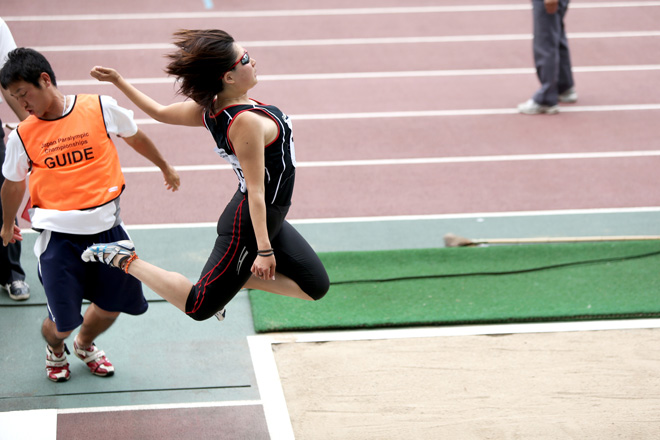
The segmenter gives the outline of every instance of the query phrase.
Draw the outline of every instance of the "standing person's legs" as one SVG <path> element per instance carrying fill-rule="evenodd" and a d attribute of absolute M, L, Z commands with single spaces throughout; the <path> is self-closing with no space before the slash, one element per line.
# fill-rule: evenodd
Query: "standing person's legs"
<path fill-rule="evenodd" d="M 20 263 L 21 249 L 21 242 L 17 240 L 15 243 L 11 243 L 6 247 L 0 245 L 0 286 L 5 287 L 13 300 L 25 300 L 29 298 L 29 287 L 25 282 L 25 273 Z M 2 122 L 0 119 L 0 167 L 4 161 L 5 155 L 4 132 L 2 128 Z M 0 170 L 0 188 L 4 182 L 4 177 Z M 0 201 L 0 223 L 2 218 L 2 206 Z"/>
<path fill-rule="evenodd" d="M 568 9 L 569 0 L 560 0 L 559 7 L 557 13 L 560 17 L 560 22 L 561 30 L 559 44 L 559 62 L 558 85 L 558 93 L 561 94 L 574 87 L 574 81 L 572 71 L 572 66 L 569 47 L 564 23 L 564 19 Z"/>
<path fill-rule="evenodd" d="M 559 13 L 551 14 L 547 14 L 543 0 L 532 0 L 533 8 L 534 31 L 533 32 L 533 50 L 536 69 L 541 86 L 533 96 L 533 100 L 538 104 L 549 106 L 555 106 L 558 102 L 558 88 L 560 57 L 559 48 L 561 33 L 561 18 Z"/>

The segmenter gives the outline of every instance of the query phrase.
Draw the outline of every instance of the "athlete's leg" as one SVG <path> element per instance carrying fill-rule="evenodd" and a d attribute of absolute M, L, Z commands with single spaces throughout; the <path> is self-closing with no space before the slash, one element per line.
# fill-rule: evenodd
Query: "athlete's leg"
<path fill-rule="evenodd" d="M 264 280 L 252 275 L 244 287 L 253 290 L 259 290 L 284 296 L 313 301 L 314 299 L 304 292 L 297 283 L 290 278 L 276 271 L 275 280 Z"/>
<path fill-rule="evenodd" d="M 189 294 L 193 285 L 191 281 L 182 274 L 165 270 L 145 261 L 140 259 L 135 259 L 130 265 L 127 272 L 146 285 L 157 294 L 181 310 L 185 312 L 185 305 Z M 121 256 L 116 256 L 116 260 Z"/>

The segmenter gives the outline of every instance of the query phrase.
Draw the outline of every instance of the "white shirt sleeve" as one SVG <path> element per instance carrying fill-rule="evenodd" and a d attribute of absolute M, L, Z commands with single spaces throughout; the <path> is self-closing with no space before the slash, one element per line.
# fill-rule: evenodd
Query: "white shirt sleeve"
<path fill-rule="evenodd" d="M 30 163 L 26 152 L 16 130 L 12 130 L 7 139 L 5 160 L 2 166 L 2 172 L 5 178 L 11 181 L 17 182 L 25 180 L 30 170 Z"/>
<path fill-rule="evenodd" d="M 108 133 L 115 134 L 121 137 L 130 137 L 136 134 L 138 130 L 137 124 L 134 119 L 134 115 L 133 111 L 124 108 L 118 105 L 115 99 L 106 95 L 101 95 L 101 102 L 103 110 L 103 115 Z"/>
<path fill-rule="evenodd" d="M 7 59 L 8 53 L 17 47 L 14 38 L 4 20 L 0 17 L 0 68 L 4 65 Z M 0 102 L 2 102 L 2 97 L 0 94 Z"/>

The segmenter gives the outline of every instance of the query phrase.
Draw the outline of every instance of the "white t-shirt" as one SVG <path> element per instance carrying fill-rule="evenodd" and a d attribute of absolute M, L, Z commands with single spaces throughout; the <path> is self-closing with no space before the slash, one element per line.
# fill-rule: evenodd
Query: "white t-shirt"
<path fill-rule="evenodd" d="M 17 47 L 14 39 L 9 29 L 4 20 L 0 17 L 0 69 L 4 65 L 7 59 L 7 54 L 13 50 Z M 0 102 L 2 102 L 2 96 L 0 93 Z"/>
<path fill-rule="evenodd" d="M 119 207 L 117 203 L 109 203 L 100 207 L 83 211 L 61 211 L 49 209 L 35 208 L 30 209 L 31 224 L 35 228 L 73 234 L 92 234 L 104 231 L 116 225 L 118 220 Z M 133 117 L 133 111 L 120 107 L 115 99 L 109 96 L 101 95 L 101 100 L 104 120 L 108 133 L 124 137 L 130 137 L 136 134 L 138 129 Z M 9 135 L 7 140 L 5 161 L 2 167 L 2 172 L 6 179 L 15 182 L 24 181 L 28 176 L 30 169 L 30 162 L 21 140 L 15 129 Z M 68 114 L 73 106 L 75 95 L 69 95 L 69 105 L 64 114 Z"/>

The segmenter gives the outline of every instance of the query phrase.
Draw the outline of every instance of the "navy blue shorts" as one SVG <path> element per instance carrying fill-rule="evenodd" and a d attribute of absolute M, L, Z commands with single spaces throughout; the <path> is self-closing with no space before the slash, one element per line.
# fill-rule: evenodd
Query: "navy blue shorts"
<path fill-rule="evenodd" d="M 97 262 L 85 263 L 80 256 L 86 248 L 96 243 L 104 243 L 130 239 L 123 226 L 119 225 L 107 231 L 92 235 L 76 235 L 47 231 L 42 232 L 38 241 L 44 240 L 43 246 L 34 246 L 36 251 L 37 247 L 46 248 L 41 255 L 37 255 L 39 263 L 39 277 L 44 287 L 50 318 L 55 324 L 59 332 L 71 331 L 83 323 L 81 311 L 83 299 L 89 300 L 105 311 L 127 313 L 135 316 L 146 312 L 148 305 L 142 291 L 142 284 L 136 279 L 115 268 Z"/>

